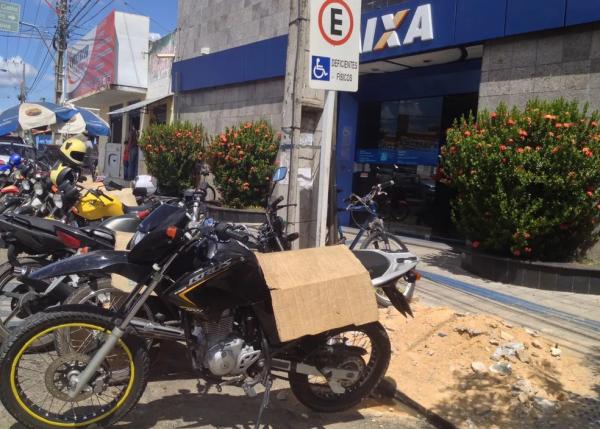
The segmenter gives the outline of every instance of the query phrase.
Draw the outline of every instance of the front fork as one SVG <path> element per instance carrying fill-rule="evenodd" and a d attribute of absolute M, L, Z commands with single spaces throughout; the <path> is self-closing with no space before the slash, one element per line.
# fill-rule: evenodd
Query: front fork
<path fill-rule="evenodd" d="M 163 278 L 163 272 L 158 265 L 153 266 L 155 272 L 149 285 L 139 297 L 133 303 L 126 316 L 118 327 L 116 327 L 107 335 L 105 335 L 105 342 L 94 355 L 82 373 L 76 378 L 77 383 L 74 389 L 68 392 L 69 398 L 75 398 L 88 384 L 98 369 L 117 343 L 122 337 L 126 331 L 132 320 L 140 310 L 154 290 Z M 132 293 L 136 293 L 135 289 Z"/>

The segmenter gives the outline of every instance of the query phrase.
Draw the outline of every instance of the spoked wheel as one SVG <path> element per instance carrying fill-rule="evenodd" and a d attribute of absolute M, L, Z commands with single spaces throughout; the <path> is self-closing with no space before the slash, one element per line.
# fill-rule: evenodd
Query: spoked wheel
<path fill-rule="evenodd" d="M 404 252 L 408 252 L 407 247 L 398 239 L 388 234 L 383 233 L 379 233 L 367 238 L 361 245 L 361 249 L 371 249 Z M 393 305 L 381 287 L 377 287 L 375 290 L 378 304 L 383 307 L 388 307 Z M 409 284 L 404 278 L 400 278 L 396 284 L 396 288 L 403 293 L 408 288 Z"/>
<path fill-rule="evenodd" d="M 336 331 L 330 335 L 323 336 L 322 344 L 302 362 L 319 368 L 331 367 L 358 372 L 358 377 L 354 381 L 341 382 L 341 386 L 345 389 L 345 393 L 334 393 L 325 378 L 295 373 L 290 373 L 289 378 L 291 390 L 300 402 L 311 409 L 322 412 L 336 412 L 348 409 L 360 403 L 362 399 L 366 398 L 377 385 L 387 370 L 390 359 L 390 344 L 389 339 L 383 327 L 378 322 Z"/>
<path fill-rule="evenodd" d="M 129 295 L 129 294 L 111 286 L 111 279 L 106 279 L 100 279 L 94 288 L 88 284 L 81 286 L 70 295 L 64 302 L 65 305 L 72 304 L 87 304 L 105 310 L 113 312 L 118 312 L 122 307 Z M 55 335 L 55 341 L 56 349 L 60 352 L 64 351 L 68 345 L 69 341 L 69 330 L 65 329 L 59 334 Z M 145 303 L 137 316 L 150 321 L 154 321 L 153 313 L 148 305 Z M 147 338 L 146 342 L 149 348 L 152 344 L 152 340 Z"/>
<path fill-rule="evenodd" d="M 14 273 L 14 266 L 8 262 L 0 266 L 0 320 L 4 328 L 9 331 L 22 324 L 24 320 L 32 314 L 27 304 L 36 298 L 36 294 L 25 285 L 19 281 Z M 32 259 L 24 258 L 19 260 L 21 266 L 36 269 L 42 266 L 39 261 Z"/>
<path fill-rule="evenodd" d="M 77 311 L 73 305 L 72 310 L 41 313 L 30 319 L 3 349 L 3 354 L 0 358 L 0 375 L 3 381 L 0 386 L 0 399 L 12 416 L 28 428 L 87 427 L 91 426 L 103 428 L 121 418 L 136 404 L 144 389 L 148 375 L 149 360 L 144 344 L 136 338 L 125 335 L 116 345 L 94 374 L 89 384 L 74 398 L 68 394 L 98 348 L 103 344 L 105 336 L 114 326 L 110 315 L 95 311 Z M 66 329 L 71 333 L 68 349 L 61 353 L 55 350 L 41 353 L 34 352 L 31 348 L 39 342 L 48 342 L 47 337 L 53 338 Z"/>

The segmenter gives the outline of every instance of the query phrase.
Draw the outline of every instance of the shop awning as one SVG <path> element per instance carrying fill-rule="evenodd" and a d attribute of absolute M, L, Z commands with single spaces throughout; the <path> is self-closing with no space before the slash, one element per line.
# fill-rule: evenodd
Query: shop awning
<path fill-rule="evenodd" d="M 167 98 L 173 94 L 168 94 L 170 95 L 146 99 L 119 109 L 111 111 L 107 114 L 111 115 L 120 114 L 139 109 L 149 105 Z"/>

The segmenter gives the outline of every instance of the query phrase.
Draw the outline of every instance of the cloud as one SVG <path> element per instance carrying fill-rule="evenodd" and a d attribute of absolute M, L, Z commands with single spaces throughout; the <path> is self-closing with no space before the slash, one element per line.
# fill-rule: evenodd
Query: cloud
<path fill-rule="evenodd" d="M 22 75 L 23 59 L 19 56 L 8 58 L 0 57 L 0 87 L 13 87 L 21 85 Z M 25 63 L 25 72 L 26 80 L 36 75 L 37 69 L 32 65 L 26 62 Z"/>
<path fill-rule="evenodd" d="M 153 32 L 149 33 L 149 39 L 152 43 L 153 42 L 161 38 L 162 36 L 158 33 L 151 33 Z"/>

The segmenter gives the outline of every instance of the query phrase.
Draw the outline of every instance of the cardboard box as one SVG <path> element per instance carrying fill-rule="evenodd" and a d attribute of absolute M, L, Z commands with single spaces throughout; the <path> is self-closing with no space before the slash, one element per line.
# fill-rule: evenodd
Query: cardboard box
<path fill-rule="evenodd" d="M 378 310 L 374 290 L 367 270 L 345 245 L 261 254 L 256 255 L 263 272 L 264 277 L 271 292 L 272 302 L 279 337 L 282 342 L 289 341 L 306 335 L 317 334 L 325 331 L 350 325 L 361 325 L 378 320 Z"/>

